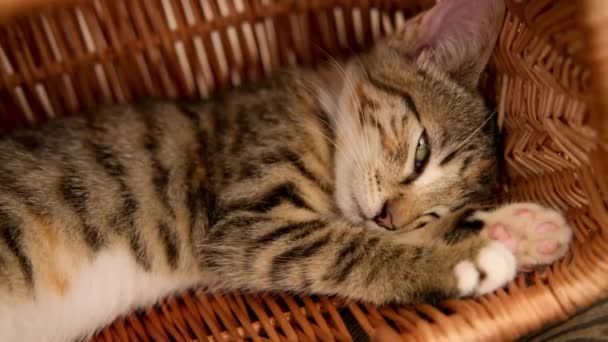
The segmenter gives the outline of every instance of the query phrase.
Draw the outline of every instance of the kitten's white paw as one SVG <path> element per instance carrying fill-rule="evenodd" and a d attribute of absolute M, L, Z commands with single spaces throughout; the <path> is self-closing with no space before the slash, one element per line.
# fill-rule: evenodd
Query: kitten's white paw
<path fill-rule="evenodd" d="M 455 274 L 457 281 L 457 287 L 460 295 L 463 296 L 473 294 L 479 283 L 480 274 L 476 267 L 471 261 L 465 260 L 458 263 L 454 269 Z"/>
<path fill-rule="evenodd" d="M 493 291 L 498 288 L 503 286 L 508 282 L 515 278 L 516 275 L 517 265 L 515 257 L 511 251 L 502 244 L 494 241 L 481 250 L 477 257 L 477 263 L 479 268 L 485 276 L 481 276 L 480 283 L 475 294 L 484 294 Z"/>
<path fill-rule="evenodd" d="M 563 257 L 567 251 L 572 238 L 572 230 L 567 224 L 564 218 L 559 212 L 531 203 L 517 203 L 503 206 L 491 212 L 476 214 L 476 217 L 484 221 L 484 231 L 490 239 L 501 242 L 515 254 L 519 270 L 528 271 L 539 265 L 547 265 Z"/>
<path fill-rule="evenodd" d="M 500 242 L 492 241 L 489 245 L 481 249 L 474 261 L 465 260 L 457 264 L 454 271 L 457 281 L 457 287 L 461 296 L 476 295 L 480 295 L 491 292 L 503 286 L 515 277 L 517 265 L 515 257 L 511 251 Z"/>

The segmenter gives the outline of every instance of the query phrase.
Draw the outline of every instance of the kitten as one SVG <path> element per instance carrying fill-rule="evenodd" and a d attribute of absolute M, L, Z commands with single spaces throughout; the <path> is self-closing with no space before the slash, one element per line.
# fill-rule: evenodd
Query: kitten
<path fill-rule="evenodd" d="M 255 86 L 244 87 L 201 103 L 152 102 L 101 109 L 98 114 L 57 120 L 35 130 L 20 130 L 0 140 L 0 341 L 59 341 L 87 335 L 136 307 L 151 304 L 170 293 L 201 284 L 215 289 L 262 292 L 273 291 L 335 295 L 378 304 L 392 302 L 407 303 L 484 294 L 504 285 L 521 269 L 551 263 L 566 253 L 572 232 L 558 212 L 528 203 L 506 205 L 491 211 L 481 211 L 497 175 L 496 127 L 476 87 L 498 37 L 505 9 L 502 0 L 444 0 L 363 54 L 343 64 L 330 64 L 315 71 L 300 68 Z"/>

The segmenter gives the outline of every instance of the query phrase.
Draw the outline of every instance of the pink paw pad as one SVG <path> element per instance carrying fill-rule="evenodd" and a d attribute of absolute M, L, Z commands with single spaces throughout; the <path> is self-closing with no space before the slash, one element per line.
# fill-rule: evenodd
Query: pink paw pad
<path fill-rule="evenodd" d="M 488 237 L 492 240 L 500 242 L 513 252 L 517 260 L 519 270 L 527 272 L 534 270 L 537 266 L 549 264 L 562 257 L 567 251 L 573 233 L 563 217 L 559 212 L 530 203 L 518 203 L 503 206 L 491 212 L 479 214 L 486 224 L 485 230 Z"/>
<path fill-rule="evenodd" d="M 502 242 L 507 248 L 513 252 L 515 252 L 517 248 L 517 242 L 513 238 L 507 231 L 505 226 L 501 224 L 495 224 L 488 228 L 488 235 L 490 239 Z"/>

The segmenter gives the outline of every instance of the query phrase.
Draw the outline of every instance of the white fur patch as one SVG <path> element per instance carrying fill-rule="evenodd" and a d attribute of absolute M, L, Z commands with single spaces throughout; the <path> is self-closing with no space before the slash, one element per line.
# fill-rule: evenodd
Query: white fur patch
<path fill-rule="evenodd" d="M 103 252 L 91 263 L 69 279 L 70 287 L 62 298 L 56 292 L 47 288 L 36 287 L 35 299 L 21 302 L 12 302 L 0 301 L 0 341 L 23 341 L 50 342 L 72 340 L 77 337 L 85 336 L 108 324 L 121 315 L 141 306 L 149 305 L 174 291 L 192 286 L 196 283 L 195 277 L 175 274 L 163 276 L 142 270 L 127 251 L 115 249 Z"/>
<path fill-rule="evenodd" d="M 485 274 L 485 278 L 480 283 L 475 293 L 479 295 L 491 292 L 504 285 L 511 280 L 515 278 L 517 267 L 515 256 L 501 243 L 493 241 L 487 246 L 482 249 L 478 255 L 477 260 L 477 265 Z"/>
<path fill-rule="evenodd" d="M 461 296 L 473 295 L 482 295 L 493 291 L 505 285 L 510 281 L 515 278 L 516 272 L 516 260 L 514 255 L 501 243 L 494 241 L 480 251 L 476 259 L 477 267 L 470 261 L 466 260 L 459 263 L 454 267 L 454 271 L 457 281 L 457 286 Z M 484 273 L 483 280 L 480 273 Z"/>
<path fill-rule="evenodd" d="M 455 275 L 457 279 L 457 287 L 461 296 L 466 296 L 472 294 L 478 285 L 480 275 L 473 263 L 470 261 L 465 260 L 457 264 L 454 269 Z"/>
<path fill-rule="evenodd" d="M 475 289 L 479 283 L 479 272 L 473 263 L 467 260 L 459 262 L 454 268 L 454 272 L 456 276 L 458 290 L 461 296 L 466 296 L 472 294 Z"/>

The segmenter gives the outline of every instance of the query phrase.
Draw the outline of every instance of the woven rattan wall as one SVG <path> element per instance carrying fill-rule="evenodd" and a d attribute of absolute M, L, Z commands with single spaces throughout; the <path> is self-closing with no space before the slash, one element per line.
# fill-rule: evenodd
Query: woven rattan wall
<path fill-rule="evenodd" d="M 448 301 L 437 307 L 422 305 L 415 307 L 375 307 L 323 298 L 297 298 L 279 295 L 272 296 L 214 295 L 193 290 L 117 321 L 94 339 L 110 341 L 153 340 L 351 340 L 344 317 L 354 317 L 369 335 L 381 328 L 393 330 L 408 340 L 502 340 L 517 337 L 553 319 L 564 318 L 574 310 L 603 296 L 608 288 L 608 233 L 601 229 L 608 226 L 608 116 L 608 48 L 608 2 L 602 0 L 507 0 L 509 11 L 484 87 L 489 99 L 498 105 L 499 121 L 506 134 L 504 197 L 508 200 L 531 200 L 562 209 L 576 229 L 576 240 L 569 257 L 547 270 L 517 279 L 504 290 L 473 300 Z M 145 96 L 192 98 L 210 96 L 215 90 L 266 76 L 285 64 L 312 64 L 328 54 L 341 55 L 360 50 L 416 12 L 433 4 L 433 0 L 84 0 L 51 9 L 39 7 L 40 0 L 8 1 L 0 4 L 0 103 L 0 132 L 84 110 L 100 103 L 132 101 Z"/>

